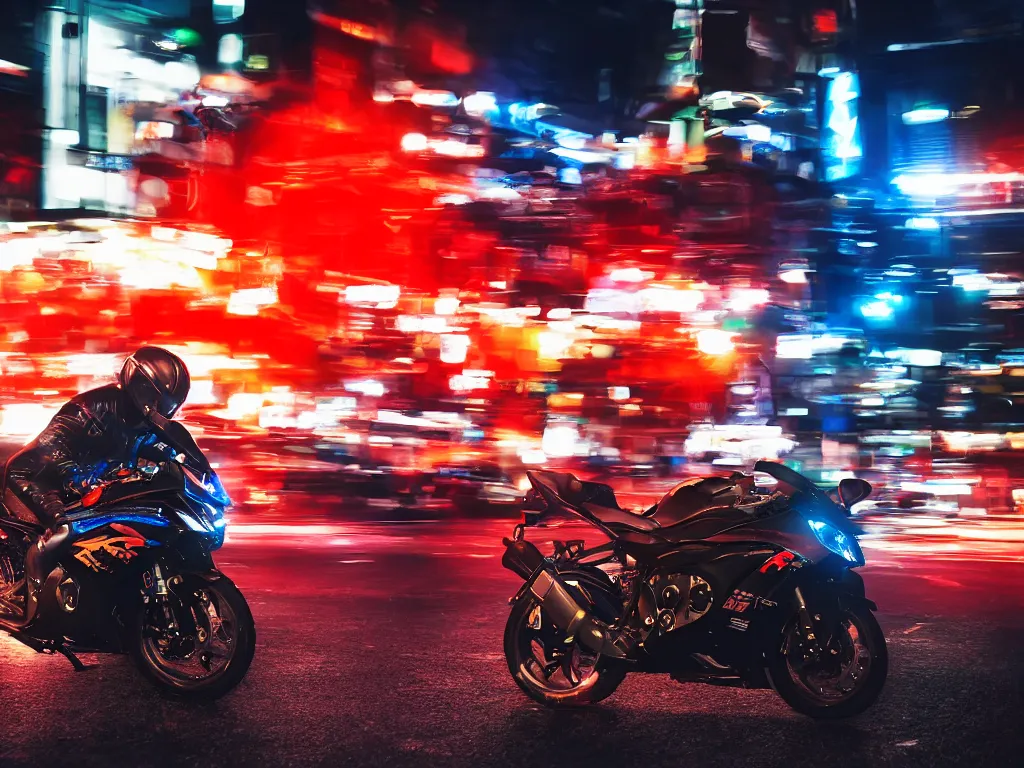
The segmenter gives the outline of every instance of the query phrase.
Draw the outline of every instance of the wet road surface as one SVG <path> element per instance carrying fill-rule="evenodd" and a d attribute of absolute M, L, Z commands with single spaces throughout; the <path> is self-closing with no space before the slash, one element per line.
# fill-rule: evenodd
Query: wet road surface
<path fill-rule="evenodd" d="M 664 676 L 631 675 L 609 701 L 583 711 L 550 711 L 533 704 L 514 686 L 500 648 L 508 597 L 518 587 L 515 577 L 499 567 L 500 541 L 509 523 L 466 523 L 338 525 L 256 528 L 240 525 L 218 560 L 251 601 L 258 628 L 258 653 L 249 677 L 235 693 L 213 705 L 187 706 L 164 700 L 143 683 L 125 658 L 85 656 L 92 669 L 78 674 L 60 657 L 40 657 L 6 637 L 0 637 L 0 766 L 342 765 L 365 766 L 629 766 L 1017 765 L 1024 745 L 1024 566 L 1020 543 L 1000 549 L 904 547 L 890 541 L 866 542 L 870 565 L 862 570 L 891 648 L 891 676 L 879 704 L 858 719 L 840 723 L 818 723 L 791 712 L 772 692 L 676 684 Z"/>

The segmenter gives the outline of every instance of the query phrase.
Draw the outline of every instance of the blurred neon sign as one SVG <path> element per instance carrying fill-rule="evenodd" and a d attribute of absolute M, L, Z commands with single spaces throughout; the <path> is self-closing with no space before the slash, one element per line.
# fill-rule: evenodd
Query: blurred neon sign
<path fill-rule="evenodd" d="M 363 40 L 387 43 L 390 39 L 385 32 L 370 25 L 361 23 L 353 20 L 340 18 L 318 11 L 310 14 L 313 21 L 322 25 L 336 29 L 344 34 Z"/>
<path fill-rule="evenodd" d="M 245 68 L 252 71 L 264 71 L 270 68 L 269 56 L 257 54 L 252 54 L 246 59 Z"/>
<path fill-rule="evenodd" d="M 27 73 L 31 70 L 28 66 L 21 65 L 4 59 L 0 59 L 0 73 L 23 77 L 27 77 Z"/>
<path fill-rule="evenodd" d="M 458 98 L 452 91 L 436 90 L 420 90 L 411 95 L 411 101 L 418 106 L 447 107 L 456 106 L 459 102 Z"/>
<path fill-rule="evenodd" d="M 486 114 L 498 112 L 498 106 L 494 92 L 476 92 L 465 96 L 462 103 L 467 115 L 481 117 Z"/>
<path fill-rule="evenodd" d="M 825 109 L 825 126 L 826 130 L 823 150 L 826 160 L 825 177 L 828 182 L 847 178 L 859 172 L 863 153 L 858 112 L 858 101 L 860 93 L 858 75 L 852 72 L 841 72 L 828 82 Z"/>
<path fill-rule="evenodd" d="M 350 304 L 360 306 L 375 306 L 382 309 L 392 308 L 397 305 L 401 292 L 399 286 L 387 284 L 370 284 L 368 285 L 350 285 L 345 288 L 345 301 Z"/>
<path fill-rule="evenodd" d="M 936 219 L 929 217 L 914 217 L 906 220 L 905 225 L 906 228 L 919 230 L 938 230 L 940 227 L 939 223 Z"/>
<path fill-rule="evenodd" d="M 490 380 L 488 377 L 476 376 L 471 376 L 464 373 L 451 376 L 449 380 L 449 386 L 453 392 L 465 392 L 477 390 L 486 390 L 490 385 Z"/>
<path fill-rule="evenodd" d="M 942 108 L 922 108 L 909 111 L 902 114 L 902 120 L 905 125 L 928 124 L 942 121 L 950 117 L 950 110 Z"/>
<path fill-rule="evenodd" d="M 839 27 L 837 13 L 833 10 L 820 10 L 813 13 L 813 29 L 816 36 L 826 36 L 837 35 Z"/>
<path fill-rule="evenodd" d="M 1016 172 L 996 173 L 954 173 L 950 174 L 930 173 L 920 173 L 900 174 L 893 179 L 893 183 L 902 194 L 916 197 L 933 198 L 956 194 L 966 188 L 977 187 L 993 184 L 1011 184 L 1024 182 L 1024 175 Z"/>

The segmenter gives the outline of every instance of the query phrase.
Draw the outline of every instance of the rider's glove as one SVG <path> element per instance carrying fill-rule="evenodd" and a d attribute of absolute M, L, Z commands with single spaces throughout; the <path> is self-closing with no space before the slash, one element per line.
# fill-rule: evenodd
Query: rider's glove
<path fill-rule="evenodd" d="M 63 514 L 65 510 L 65 506 L 58 491 L 40 491 L 31 493 L 32 500 L 35 507 L 43 522 L 48 526 L 52 526 Z"/>

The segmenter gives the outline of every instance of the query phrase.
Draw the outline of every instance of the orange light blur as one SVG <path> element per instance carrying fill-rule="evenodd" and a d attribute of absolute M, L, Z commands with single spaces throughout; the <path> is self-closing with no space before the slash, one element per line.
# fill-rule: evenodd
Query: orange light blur
<path fill-rule="evenodd" d="M 359 39 L 384 43 L 389 42 L 389 36 L 383 31 L 369 25 L 335 16 L 319 11 L 311 12 L 311 17 L 315 22 L 324 26 L 334 28 L 343 33 Z"/>

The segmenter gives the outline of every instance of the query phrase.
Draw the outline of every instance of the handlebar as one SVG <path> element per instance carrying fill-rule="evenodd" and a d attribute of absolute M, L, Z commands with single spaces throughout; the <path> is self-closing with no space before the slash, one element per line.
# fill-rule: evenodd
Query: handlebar
<path fill-rule="evenodd" d="M 110 487 L 130 482 L 147 481 L 151 480 L 164 468 L 159 464 L 142 458 L 133 469 L 120 466 L 114 467 L 100 475 L 82 496 L 80 500 L 73 502 L 65 507 L 65 514 L 70 513 L 93 506 L 98 503 L 104 494 Z"/>

